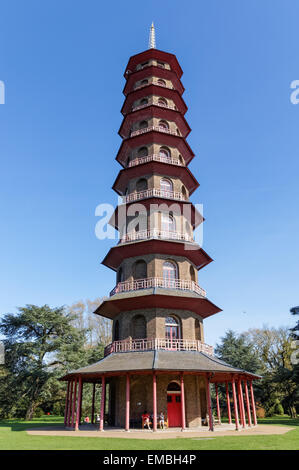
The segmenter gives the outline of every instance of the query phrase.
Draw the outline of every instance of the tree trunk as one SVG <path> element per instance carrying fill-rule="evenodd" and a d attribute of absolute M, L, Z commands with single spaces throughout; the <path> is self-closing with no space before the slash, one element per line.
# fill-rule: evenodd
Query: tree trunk
<path fill-rule="evenodd" d="M 295 406 L 291 406 L 290 408 L 290 412 L 291 418 L 295 419 L 297 416 L 296 410 Z"/>
<path fill-rule="evenodd" d="M 37 404 L 38 403 L 32 402 L 31 402 L 27 409 L 26 414 L 26 420 L 32 421 L 31 420 L 33 419 L 35 408 L 36 410 Z"/>

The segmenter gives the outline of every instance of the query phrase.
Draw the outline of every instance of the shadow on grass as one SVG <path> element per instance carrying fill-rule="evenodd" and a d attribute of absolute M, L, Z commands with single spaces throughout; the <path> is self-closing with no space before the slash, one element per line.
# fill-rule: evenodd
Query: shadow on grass
<path fill-rule="evenodd" d="M 299 426 L 299 418 L 292 418 L 285 416 L 284 418 L 283 416 L 281 417 L 275 416 L 277 417 L 266 418 L 262 418 L 258 419 L 258 424 L 280 425 L 293 426 Z"/>
<path fill-rule="evenodd" d="M 54 427 L 63 426 L 63 417 L 57 416 L 44 416 L 40 418 L 35 418 L 30 421 L 18 419 L 7 419 L 0 421 L 0 427 L 7 427 L 11 428 L 11 431 L 19 432 L 20 431 L 25 431 L 31 428 L 50 427 Z"/>

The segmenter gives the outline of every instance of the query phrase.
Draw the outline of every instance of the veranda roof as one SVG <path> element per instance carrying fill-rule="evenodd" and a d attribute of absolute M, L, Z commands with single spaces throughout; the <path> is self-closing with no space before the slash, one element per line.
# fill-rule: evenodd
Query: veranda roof
<path fill-rule="evenodd" d="M 194 351 L 172 351 L 157 350 L 151 351 L 113 353 L 107 356 L 103 359 L 93 364 L 70 372 L 59 380 L 69 380 L 77 376 L 82 376 L 82 379 L 94 378 L 99 377 L 104 374 L 110 374 L 130 372 L 163 371 L 192 372 L 210 372 L 214 374 L 239 374 L 253 378 L 259 378 L 261 377 L 244 370 L 236 368 L 222 361 L 214 356 L 210 356 L 202 352 Z"/>

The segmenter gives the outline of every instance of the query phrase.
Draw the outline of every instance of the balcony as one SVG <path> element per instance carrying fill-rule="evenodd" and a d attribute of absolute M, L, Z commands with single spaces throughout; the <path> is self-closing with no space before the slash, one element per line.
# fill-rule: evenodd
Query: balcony
<path fill-rule="evenodd" d="M 166 289 L 173 289 L 193 292 L 203 297 L 206 297 L 206 291 L 193 281 L 191 280 L 171 279 L 167 279 L 154 277 L 152 278 L 147 278 L 128 281 L 120 282 L 116 285 L 114 289 L 110 292 L 110 296 L 121 293 L 129 292 L 139 290 L 152 288 L 156 287 Z"/>
<path fill-rule="evenodd" d="M 165 84 L 163 84 L 155 82 L 150 82 L 142 84 L 134 87 L 134 91 L 138 90 L 145 87 L 149 85 L 153 85 L 162 87 L 163 88 L 174 89 L 173 86 Z"/>
<path fill-rule="evenodd" d="M 168 109 L 175 110 L 177 110 L 176 109 L 175 105 L 164 104 L 157 102 L 152 101 L 154 100 L 149 100 L 148 103 L 146 103 L 142 105 L 137 106 L 132 108 L 132 111 L 136 111 L 153 105 Z"/>
<path fill-rule="evenodd" d="M 159 126 L 151 126 L 146 128 L 138 129 L 136 130 L 131 132 L 130 137 L 134 137 L 140 135 L 153 131 L 155 131 L 168 134 L 170 135 L 179 136 L 180 138 L 180 134 L 179 134 L 175 131 L 169 129 L 165 127 Z"/>
<path fill-rule="evenodd" d="M 187 233 L 178 232 L 161 230 L 154 229 L 152 230 L 145 230 L 137 232 L 129 233 L 125 234 L 120 240 L 120 243 L 124 243 L 134 241 L 149 239 L 155 238 L 160 239 L 170 240 L 183 241 L 194 242 L 192 236 Z"/>
<path fill-rule="evenodd" d="M 129 163 L 128 167 L 132 167 L 149 162 L 154 161 L 165 163 L 178 166 L 185 166 L 184 164 L 177 159 L 175 159 L 157 154 L 152 154 L 154 155 L 149 155 L 142 157 L 138 157 L 131 161 Z"/>
<path fill-rule="evenodd" d="M 106 346 L 104 350 L 104 357 L 112 353 L 132 352 L 141 351 L 161 350 L 174 351 L 193 351 L 202 352 L 211 356 L 214 354 L 213 347 L 202 342 L 198 340 L 186 340 L 184 339 L 172 340 L 164 338 L 157 338 L 151 339 L 145 338 L 147 339 L 139 339 L 129 340 L 115 341 Z"/>
<path fill-rule="evenodd" d="M 176 200 L 181 201 L 185 201 L 187 200 L 186 196 L 182 193 L 181 192 L 167 191 L 161 189 L 153 188 L 152 189 L 148 189 L 143 191 L 137 192 L 132 193 L 128 195 L 122 197 L 123 201 L 123 203 L 128 203 L 133 202 L 152 197 L 158 197 Z"/>

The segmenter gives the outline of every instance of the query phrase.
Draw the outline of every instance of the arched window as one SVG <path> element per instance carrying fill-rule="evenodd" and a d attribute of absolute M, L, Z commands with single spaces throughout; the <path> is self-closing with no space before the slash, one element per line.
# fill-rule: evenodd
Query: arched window
<path fill-rule="evenodd" d="M 168 102 L 167 104 L 167 100 L 161 97 L 159 97 L 158 100 L 158 105 L 163 106 L 167 106 Z"/>
<path fill-rule="evenodd" d="M 148 104 L 148 99 L 147 98 L 143 98 L 140 102 L 140 105 L 143 105 Z"/>
<path fill-rule="evenodd" d="M 141 81 L 141 85 L 147 85 L 148 84 L 148 80 L 146 79 L 145 79 Z"/>
<path fill-rule="evenodd" d="M 157 82 L 160 86 L 166 86 L 166 82 L 162 79 L 158 79 Z"/>
<path fill-rule="evenodd" d="M 171 153 L 169 148 L 167 147 L 160 147 L 159 154 L 160 158 L 166 161 L 169 161 L 171 157 Z"/>
<path fill-rule="evenodd" d="M 131 324 L 132 339 L 145 339 L 146 337 L 146 321 L 144 316 L 142 315 L 137 315 L 133 317 Z"/>
<path fill-rule="evenodd" d="M 176 228 L 176 225 L 175 220 L 172 214 L 166 214 L 162 213 L 161 224 L 161 229 L 162 231 L 171 232 L 175 232 Z"/>
<path fill-rule="evenodd" d="M 193 266 L 190 266 L 190 277 L 191 281 L 196 282 L 196 275 L 195 270 Z"/>
<path fill-rule="evenodd" d="M 139 260 L 135 262 L 133 266 L 133 276 L 135 280 L 138 279 L 143 279 L 147 277 L 147 265 L 145 261 L 143 260 Z"/>
<path fill-rule="evenodd" d="M 177 340 L 181 338 L 180 325 L 179 320 L 173 316 L 167 316 L 165 320 L 165 337 L 171 341 L 173 340 Z"/>
<path fill-rule="evenodd" d="M 137 153 L 138 155 L 138 157 L 143 157 L 148 155 L 148 148 L 146 147 L 142 147 L 140 148 L 139 148 Z"/>
<path fill-rule="evenodd" d="M 183 199 L 186 200 L 187 198 L 187 193 L 186 189 L 184 185 L 182 185 L 181 191 Z"/>
<path fill-rule="evenodd" d="M 161 191 L 163 191 L 165 197 L 171 197 L 171 194 L 170 194 L 173 190 L 173 185 L 172 181 L 166 178 L 162 178 L 160 181 L 160 187 Z"/>
<path fill-rule="evenodd" d="M 160 121 L 159 122 L 159 128 L 163 130 L 168 130 L 169 128 L 169 126 L 167 122 L 163 120 L 162 120 Z"/>
<path fill-rule="evenodd" d="M 167 261 L 163 263 L 163 273 L 164 287 L 175 288 L 175 282 L 178 277 L 177 269 L 177 265 L 173 262 L 169 261 Z"/>
<path fill-rule="evenodd" d="M 147 190 L 148 186 L 147 181 L 145 178 L 142 178 L 138 180 L 136 184 L 136 191 L 139 192 Z"/>
<path fill-rule="evenodd" d="M 165 68 L 165 63 L 161 62 L 162 61 L 157 61 L 157 66 L 161 68 Z"/>
<path fill-rule="evenodd" d="M 120 337 L 119 328 L 119 322 L 117 319 L 114 326 L 114 341 L 119 341 Z"/>
<path fill-rule="evenodd" d="M 148 127 L 148 122 L 144 120 L 145 121 L 141 121 L 139 124 L 139 129 L 144 129 Z"/>
<path fill-rule="evenodd" d="M 179 384 L 176 382 L 170 382 L 170 383 L 167 388 L 167 392 L 175 392 L 179 393 L 181 392 L 181 388 Z"/>

